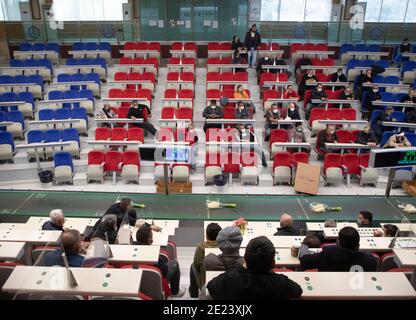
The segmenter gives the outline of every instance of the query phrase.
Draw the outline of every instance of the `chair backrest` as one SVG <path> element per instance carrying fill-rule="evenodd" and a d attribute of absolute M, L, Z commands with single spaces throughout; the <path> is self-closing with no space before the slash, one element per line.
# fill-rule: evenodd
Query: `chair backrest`
<path fill-rule="evenodd" d="M 124 128 L 115 128 L 111 129 L 111 140 L 118 141 L 122 141 L 127 139 L 127 130 Z"/>
<path fill-rule="evenodd" d="M 360 164 L 361 165 L 366 168 L 369 166 L 369 158 L 370 154 L 368 153 L 362 153 L 364 154 L 360 154 L 359 158 Z"/>
<path fill-rule="evenodd" d="M 70 153 L 66 152 L 59 152 L 54 154 L 54 162 L 55 168 L 61 166 L 70 166 L 72 171 L 73 171 L 73 165 L 72 156 Z"/>
<path fill-rule="evenodd" d="M 336 167 L 340 168 L 342 164 L 342 155 L 334 153 L 328 153 L 325 155 L 324 162 L 324 173 L 326 173 L 326 169 L 332 167 Z"/>
<path fill-rule="evenodd" d="M 176 110 L 175 115 L 177 119 L 188 119 L 192 120 L 193 118 L 193 108 L 189 107 L 181 107 L 177 109 Z"/>
<path fill-rule="evenodd" d="M 65 141 L 74 141 L 78 142 L 78 146 L 80 143 L 79 134 L 77 130 L 78 129 L 72 128 L 67 128 L 63 130 L 62 135 L 62 140 Z"/>
<path fill-rule="evenodd" d="M 124 151 L 122 159 L 123 165 L 137 165 L 140 169 L 140 156 L 138 152 L 136 151 Z"/>
<path fill-rule="evenodd" d="M 0 131 L 0 145 L 3 144 L 8 144 L 12 146 L 12 150 L 14 151 L 15 147 L 12 134 L 9 132 L 4 132 Z"/>
<path fill-rule="evenodd" d="M 58 108 L 60 109 L 56 109 L 54 113 L 54 118 L 58 120 L 70 119 L 70 110 L 66 108 Z"/>
<path fill-rule="evenodd" d="M 96 128 L 95 131 L 95 140 L 109 140 L 111 137 L 111 130 L 108 128 Z"/>
<path fill-rule="evenodd" d="M 122 161 L 122 153 L 117 151 L 108 151 L 105 155 L 105 171 L 121 171 L 121 169 L 119 166 L 119 165 Z"/>
<path fill-rule="evenodd" d="M 54 110 L 50 109 L 41 109 L 38 114 L 39 116 L 39 120 L 53 120 L 55 116 L 55 114 Z"/>
<path fill-rule="evenodd" d="M 175 115 L 176 108 L 174 107 L 163 107 L 161 111 L 161 118 L 164 119 L 173 119 Z"/>
<path fill-rule="evenodd" d="M 73 108 L 71 111 L 71 118 L 74 119 L 83 119 L 87 121 L 88 120 L 87 115 L 86 109 L 82 107 L 78 107 L 80 108 Z"/>
<path fill-rule="evenodd" d="M 271 129 L 270 141 L 270 145 L 275 142 L 288 142 L 289 140 L 289 136 L 287 130 L 283 129 L 273 129 L 272 131 Z"/>
<path fill-rule="evenodd" d="M 292 162 L 292 156 L 289 152 L 283 151 L 285 152 L 277 152 L 274 157 L 273 165 L 273 169 L 274 168 L 281 166 L 290 167 Z"/>
<path fill-rule="evenodd" d="M 88 165 L 100 165 L 105 162 L 105 153 L 101 151 L 95 150 L 93 150 L 88 153 Z"/>
<path fill-rule="evenodd" d="M 223 166 L 224 170 L 223 169 L 224 173 L 239 173 L 240 171 L 240 164 L 241 158 L 240 153 L 236 152 L 227 152 L 222 154 L 221 155 L 221 162 Z"/>
<path fill-rule="evenodd" d="M 27 140 L 28 144 L 35 143 L 40 143 L 45 139 L 44 136 L 44 132 L 40 130 L 29 130 L 27 134 Z"/>
<path fill-rule="evenodd" d="M 155 267 L 151 266 L 143 265 L 139 265 L 139 267 L 143 272 L 140 285 L 140 292 L 142 292 L 146 295 L 154 299 L 159 300 L 164 300 L 165 298 L 162 285 L 162 275 L 159 269 Z"/>
<path fill-rule="evenodd" d="M 342 143 L 349 143 L 351 139 L 350 131 L 346 130 L 337 130 L 336 132 L 337 142 Z"/>
<path fill-rule="evenodd" d="M 348 168 L 348 174 L 358 174 L 359 170 L 359 162 L 360 162 L 358 154 L 350 153 L 348 154 L 344 154 L 342 157 L 342 164 Z"/>
<path fill-rule="evenodd" d="M 144 143 L 144 130 L 141 128 L 129 128 L 127 132 L 127 140 L 130 141 L 139 141 L 143 143 Z"/>
<path fill-rule="evenodd" d="M 240 162 L 243 167 L 256 167 L 258 162 L 258 155 L 254 152 L 242 152 Z"/>
<path fill-rule="evenodd" d="M 62 131 L 57 129 L 52 129 L 45 131 L 45 142 L 58 142 L 61 140 L 62 136 Z"/>
<path fill-rule="evenodd" d="M 326 117 L 330 120 L 337 120 L 341 119 L 341 111 L 340 109 L 332 108 L 328 108 L 326 113 Z"/>
<path fill-rule="evenodd" d="M 346 108 L 342 110 L 341 114 L 341 118 L 347 120 L 356 120 L 356 110 L 352 108 Z"/>
<path fill-rule="evenodd" d="M 293 163 L 296 167 L 298 163 L 309 163 L 309 154 L 305 152 L 296 152 L 291 155 L 292 164 Z"/>

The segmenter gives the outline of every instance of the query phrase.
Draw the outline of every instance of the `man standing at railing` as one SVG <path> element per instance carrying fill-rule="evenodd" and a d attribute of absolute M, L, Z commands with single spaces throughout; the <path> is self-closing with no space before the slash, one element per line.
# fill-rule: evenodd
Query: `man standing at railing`
<path fill-rule="evenodd" d="M 245 41 L 245 47 L 247 48 L 248 60 L 248 64 L 253 68 L 257 67 L 256 66 L 257 58 L 257 50 L 259 46 L 260 48 L 261 42 L 261 37 L 259 32 L 257 31 L 256 24 L 253 24 L 252 26 L 246 34 Z"/>

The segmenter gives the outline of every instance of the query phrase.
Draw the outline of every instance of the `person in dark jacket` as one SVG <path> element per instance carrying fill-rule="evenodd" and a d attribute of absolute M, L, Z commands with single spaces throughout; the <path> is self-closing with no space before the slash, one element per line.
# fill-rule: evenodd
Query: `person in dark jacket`
<path fill-rule="evenodd" d="M 312 70 L 307 70 L 305 74 L 303 75 L 299 84 L 298 92 L 301 98 L 303 98 L 306 90 L 314 89 L 316 86 L 309 84 L 314 84 L 319 81 L 318 80 L 315 74 L 314 75 Z"/>
<path fill-rule="evenodd" d="M 400 99 L 400 102 L 407 103 L 412 103 L 416 104 L 416 90 L 414 89 L 410 89 L 408 95 L 405 96 Z M 415 110 L 414 107 L 408 107 L 410 108 L 405 108 L 404 112 L 406 113 L 410 111 Z"/>
<path fill-rule="evenodd" d="M 406 113 L 406 122 L 411 123 L 416 123 L 416 109 L 414 108 L 411 109 L 411 110 Z"/>
<path fill-rule="evenodd" d="M 347 78 L 345 74 L 344 75 L 343 70 L 344 69 L 340 68 L 335 73 L 331 75 L 330 82 L 347 82 Z"/>
<path fill-rule="evenodd" d="M 112 214 L 107 214 L 102 217 L 94 227 L 91 233 L 85 237 L 85 241 L 91 241 L 95 238 L 98 238 L 104 241 L 108 240 L 109 244 L 115 244 L 118 232 L 117 225 L 117 216 Z"/>
<path fill-rule="evenodd" d="M 284 300 L 300 298 L 303 292 L 301 287 L 295 282 L 291 280 L 285 275 L 272 272 L 275 262 L 275 248 L 268 238 L 262 236 L 252 239 L 248 244 L 244 255 L 245 267 L 237 263 L 224 273 L 211 280 L 206 286 L 211 297 L 215 300 Z"/>
<path fill-rule="evenodd" d="M 177 297 L 183 296 L 187 289 L 183 288 L 180 288 L 180 268 L 178 262 L 174 259 L 167 261 L 159 254 L 159 259 L 157 264 L 155 266 L 159 268 L 164 278 L 166 278 L 170 285 L 172 296 Z M 136 240 L 132 245 L 152 245 L 153 241 L 153 232 L 149 224 L 144 224 L 137 230 L 136 235 Z"/>
<path fill-rule="evenodd" d="M 244 48 L 244 44 L 240 41 L 240 38 L 236 35 L 234 35 L 232 41 L 231 46 L 231 50 L 235 51 L 236 50 L 242 50 L 240 49 Z"/>
<path fill-rule="evenodd" d="M 247 49 L 248 59 L 247 63 L 248 62 L 252 68 L 256 68 L 257 58 L 257 50 L 258 48 L 261 44 L 261 38 L 260 34 L 257 30 L 256 24 L 253 24 L 252 26 L 246 34 L 245 38 L 245 42 L 244 44 Z"/>
<path fill-rule="evenodd" d="M 343 91 L 341 93 L 339 97 L 340 100 L 354 100 L 355 98 L 349 87 L 345 87 Z M 349 105 L 344 105 L 344 109 L 347 106 L 351 106 Z"/>
<path fill-rule="evenodd" d="M 135 99 L 132 103 L 132 105 L 129 110 L 127 116 L 127 118 L 135 120 L 138 119 L 143 119 L 143 123 L 135 123 L 131 125 L 142 128 L 147 131 L 151 133 L 153 136 L 156 134 L 157 130 L 147 119 L 151 117 L 151 112 L 149 108 L 147 106 L 143 104 L 139 104 Z"/>
<path fill-rule="evenodd" d="M 137 215 L 136 211 L 132 208 L 132 203 L 131 199 L 127 198 L 123 198 L 118 202 L 111 205 L 109 209 L 108 208 L 104 215 L 111 214 L 113 214 L 117 216 L 117 228 L 119 229 L 124 219 L 125 221 L 126 218 L 126 223 L 127 221 L 131 227 L 135 225 L 137 219 Z M 100 221 L 96 222 L 99 223 Z"/>
<path fill-rule="evenodd" d="M 365 73 L 360 74 L 357 79 L 357 95 L 360 100 L 361 100 L 363 91 L 371 91 L 371 87 L 364 87 L 363 84 L 370 83 L 374 83 L 372 69 L 367 69 L 365 72 Z"/>
<path fill-rule="evenodd" d="M 63 212 L 61 209 L 54 209 L 49 213 L 50 220 L 45 222 L 42 227 L 42 230 L 63 231 L 64 231 L 64 227 L 65 219 Z"/>
<path fill-rule="evenodd" d="M 265 65 L 273 65 L 273 59 L 270 58 L 267 53 L 266 54 L 264 57 L 260 58 L 258 62 L 257 63 L 256 70 L 258 82 L 257 82 L 259 85 L 260 81 L 260 77 L 262 73 L 267 72 L 267 70 L 262 68 Z"/>
<path fill-rule="evenodd" d="M 247 119 L 251 118 L 251 115 L 249 111 L 246 107 L 242 101 L 238 101 L 237 104 L 237 106 L 235 110 L 235 118 L 238 119 Z"/>
<path fill-rule="evenodd" d="M 349 272 L 353 269 L 360 268 L 365 272 L 376 271 L 377 267 L 377 261 L 369 252 L 360 252 L 359 249 L 360 237 L 358 231 L 352 227 L 344 227 L 339 233 L 337 245 L 323 247 L 321 253 L 308 254 L 308 245 L 302 244 L 300 251 L 299 258 L 301 265 L 304 269 L 319 269 L 319 271 L 340 272 Z"/>
<path fill-rule="evenodd" d="M 408 52 L 410 52 L 412 47 L 410 43 L 408 38 L 407 37 L 403 39 L 403 40 L 399 47 L 397 49 L 396 54 L 393 60 L 399 67 L 402 60 L 402 54 Z"/>
<path fill-rule="evenodd" d="M 310 103 L 308 103 L 305 113 L 305 116 L 306 120 L 309 120 L 310 115 L 312 108 L 323 107 L 325 106 L 319 102 L 327 100 L 328 96 L 324 89 L 323 88 L 322 84 L 318 83 L 316 87 L 312 90 Z M 318 102 L 312 101 L 315 100 L 320 100 L 318 101 Z"/>
<path fill-rule="evenodd" d="M 390 106 L 388 106 L 385 111 L 380 113 L 376 118 L 374 121 L 374 125 L 372 127 L 373 130 L 375 135 L 379 142 L 380 140 L 381 142 L 382 135 L 385 130 L 386 127 L 382 126 L 382 122 L 387 122 L 391 121 L 391 115 L 394 110 L 394 108 Z"/>
<path fill-rule="evenodd" d="M 367 211 L 360 211 L 357 218 L 357 223 L 359 227 L 370 228 L 375 226 L 373 222 L 373 215 L 371 212 Z"/>
<path fill-rule="evenodd" d="M 296 228 L 294 227 L 293 223 L 293 219 L 291 215 L 285 213 L 281 215 L 280 222 L 280 228 L 278 228 L 278 231 L 273 235 L 276 236 L 295 236 L 299 235 L 300 231 Z"/>
<path fill-rule="evenodd" d="M 360 144 L 367 145 L 373 147 L 375 147 L 377 144 L 377 139 L 374 133 L 369 126 L 365 126 L 363 131 L 359 132 L 357 136 L 357 138 L 355 142 Z M 361 150 L 361 152 L 365 152 L 365 150 Z"/>
<path fill-rule="evenodd" d="M 336 150 L 330 149 L 326 147 L 326 143 L 337 143 L 337 139 L 338 139 L 335 132 L 335 127 L 332 125 L 327 125 L 326 130 L 323 130 L 318 133 L 317 138 L 317 146 L 319 150 L 325 154 L 330 152 L 339 153 L 340 151 L 341 150 Z"/>
<path fill-rule="evenodd" d="M 220 230 L 216 239 L 218 246 L 222 253 L 218 255 L 211 253 L 205 256 L 204 263 L 204 267 L 206 271 L 222 271 L 227 270 L 236 263 L 243 264 L 243 259 L 239 253 L 240 248 L 243 238 L 241 232 L 239 228 L 235 226 L 230 226 Z"/>
<path fill-rule="evenodd" d="M 378 86 L 374 86 L 373 88 L 370 88 L 370 91 L 368 91 L 365 104 L 369 114 L 369 118 L 370 120 L 373 112 L 373 111 L 377 109 L 377 106 L 375 106 L 374 107 L 373 102 L 378 102 L 382 100 L 379 90 Z"/>
<path fill-rule="evenodd" d="M 71 229 L 63 232 L 61 236 L 61 243 L 63 250 L 61 248 L 54 251 L 46 254 L 45 256 L 43 266 L 56 266 L 54 265 L 62 266 L 66 266 L 62 257 L 64 251 L 68 262 L 69 267 L 82 267 L 84 260 L 84 256 L 80 255 L 81 249 L 81 236 L 79 231 Z"/>
<path fill-rule="evenodd" d="M 217 104 L 216 100 L 210 100 L 210 105 L 205 108 L 203 112 L 203 117 L 207 119 L 222 119 L 224 115 L 223 113 L 223 109 L 221 107 L 217 106 Z M 203 129 L 205 133 L 208 128 L 221 128 L 221 124 L 210 124 L 206 122 L 205 123 Z"/>

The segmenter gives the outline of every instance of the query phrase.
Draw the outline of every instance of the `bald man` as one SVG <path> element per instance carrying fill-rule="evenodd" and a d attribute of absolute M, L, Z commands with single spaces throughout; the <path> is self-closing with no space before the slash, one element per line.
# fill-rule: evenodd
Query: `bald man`
<path fill-rule="evenodd" d="M 70 267 L 81 267 L 84 261 L 84 257 L 80 255 L 81 247 L 81 236 L 78 230 L 71 229 L 63 232 L 61 236 L 61 241 L 62 247 L 54 251 L 49 253 L 45 257 L 43 266 L 54 266 L 56 265 L 61 266 L 65 266 L 62 258 L 62 248 L 64 250 Z"/>
<path fill-rule="evenodd" d="M 281 215 L 280 222 L 280 228 L 278 228 L 278 231 L 273 235 L 276 236 L 295 236 L 299 235 L 299 230 L 293 226 L 293 220 L 292 216 L 286 213 L 285 213 Z"/>

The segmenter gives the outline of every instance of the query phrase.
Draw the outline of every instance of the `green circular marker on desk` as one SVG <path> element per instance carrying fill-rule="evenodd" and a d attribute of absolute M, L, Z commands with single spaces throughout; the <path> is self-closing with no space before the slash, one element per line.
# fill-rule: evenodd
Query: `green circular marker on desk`
<path fill-rule="evenodd" d="M 131 256 L 135 257 L 138 255 L 134 254 Z"/>
<path fill-rule="evenodd" d="M 111 275 L 112 274 L 108 273 L 105 275 L 107 278 L 111 277 Z"/>
<path fill-rule="evenodd" d="M 311 286 L 307 286 L 308 291 L 309 290 L 313 290 L 313 287 Z"/>
<path fill-rule="evenodd" d="M 103 287 L 107 287 L 108 285 L 107 281 L 106 283 L 105 281 L 103 284 Z"/>
<path fill-rule="evenodd" d="M 44 276 L 48 273 L 45 271 L 44 271 L 40 274 L 43 276 Z"/>
<path fill-rule="evenodd" d="M 138 251 L 138 248 L 134 248 L 134 251 Z"/>
<path fill-rule="evenodd" d="M 375 277 L 370 278 L 374 281 L 377 281 L 377 278 Z"/>
<path fill-rule="evenodd" d="M 376 286 L 376 289 L 381 291 L 382 289 L 382 287 L 380 286 Z"/>
<path fill-rule="evenodd" d="M 35 283 L 38 285 L 39 285 L 43 282 L 40 280 L 39 280 Z"/>

